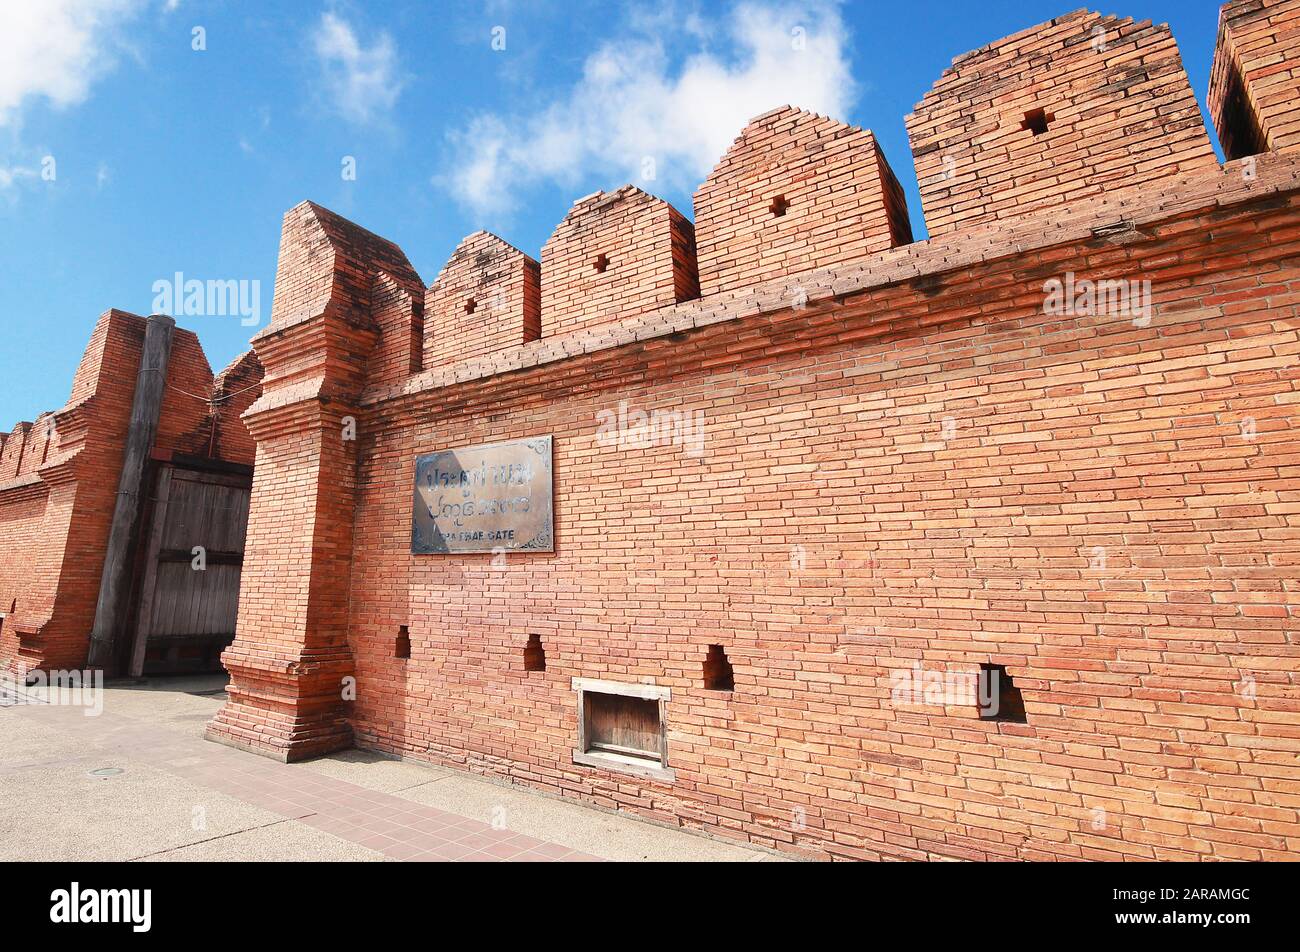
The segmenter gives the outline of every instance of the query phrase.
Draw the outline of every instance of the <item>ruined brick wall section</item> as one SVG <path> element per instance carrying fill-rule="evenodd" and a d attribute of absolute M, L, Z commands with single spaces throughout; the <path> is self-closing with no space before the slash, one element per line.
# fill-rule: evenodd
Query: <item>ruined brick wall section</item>
<path fill-rule="evenodd" d="M 249 350 L 234 359 L 214 380 L 213 391 L 218 410 L 216 455 L 223 460 L 250 466 L 254 463 L 256 444 L 241 416 L 262 394 L 263 368 L 254 351 Z"/>
<path fill-rule="evenodd" d="M 1300 151 L 1300 0 L 1235 0 L 1221 8 L 1217 43 L 1208 95 L 1208 106 L 1226 156 L 1231 159 L 1267 151 Z"/>
<path fill-rule="evenodd" d="M 155 459 L 169 459 L 176 453 L 190 456 L 207 457 L 215 451 L 212 401 L 214 377 L 210 366 L 194 331 L 178 327 L 174 329 L 153 455 Z"/>
<path fill-rule="evenodd" d="M 57 412 L 41 415 L 28 432 L 21 472 L 0 478 L 0 611 L 17 602 L 17 610 L 0 632 L 0 667 L 80 668 L 85 662 L 87 639 L 93 622 L 146 325 L 145 317 L 111 310 L 100 317 L 74 377 L 70 402 Z M 212 414 L 213 378 L 195 333 L 177 328 L 174 337 L 153 459 L 168 460 L 175 454 L 252 462 L 252 440 L 237 417 L 227 425 L 228 440 L 218 441 Z M 245 357 L 224 381 L 257 384 L 260 366 Z M 238 397 L 234 410 L 243 410 L 252 392 Z M 16 461 L 20 441 L 5 440 Z"/>
<path fill-rule="evenodd" d="M 1168 26 L 1076 11 L 957 58 L 906 120 L 929 235 L 940 236 L 1123 187 L 1159 181 L 1189 170 L 1213 168 L 1217 161 Z"/>
<path fill-rule="evenodd" d="M 534 259 L 489 232 L 479 231 L 463 239 L 425 296 L 426 330 L 424 345 L 426 368 L 489 355 L 496 351 L 538 339 L 541 331 L 540 265 Z"/>
<path fill-rule="evenodd" d="M 0 481 L 0 604 L 16 602 L 16 610 L 0 632 L 0 665 L 9 670 L 21 667 L 76 668 L 84 664 L 114 503 L 144 331 L 144 318 L 112 309 L 100 316 L 75 375 L 70 402 L 54 414 L 53 443 L 43 453 L 46 462 L 16 481 Z"/>
<path fill-rule="evenodd" d="M 35 473 L 47 460 L 51 447 L 56 441 L 54 430 L 54 415 L 49 412 L 39 414 L 27 433 L 23 455 L 18 475 L 27 475 Z"/>
<path fill-rule="evenodd" d="M 704 296 L 750 286 L 765 280 L 852 260 L 912 241 L 904 194 L 871 132 L 787 105 L 751 120 L 694 195 L 700 288 Z"/>
<path fill-rule="evenodd" d="M 401 380 L 418 370 L 422 347 L 424 283 L 398 246 L 313 203 L 304 202 L 284 214 L 271 319 L 272 330 L 280 331 L 329 311 L 353 326 L 381 331 L 377 347 L 354 372 L 363 379 L 369 372 L 374 382 Z M 274 368 L 274 378 L 293 377 L 301 368 L 291 363 Z"/>
<path fill-rule="evenodd" d="M 668 203 L 629 185 L 610 193 L 598 192 L 578 200 L 543 247 L 541 258 L 541 313 L 542 337 L 550 337 L 611 322 L 699 296 L 699 280 L 696 266 L 694 229 L 689 221 Z"/>
<path fill-rule="evenodd" d="M 33 424 L 27 420 L 16 424 L 5 440 L 3 450 L 0 454 L 0 481 L 10 480 L 18 476 L 28 454 L 28 444 Z"/>

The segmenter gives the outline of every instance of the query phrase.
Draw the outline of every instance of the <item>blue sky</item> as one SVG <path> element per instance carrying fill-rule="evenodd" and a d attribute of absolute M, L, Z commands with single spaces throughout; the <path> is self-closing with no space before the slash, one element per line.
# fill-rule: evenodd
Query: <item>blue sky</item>
<path fill-rule="evenodd" d="M 260 327 L 269 320 L 281 215 L 309 198 L 400 244 L 428 285 L 464 234 L 487 227 L 535 257 L 575 197 L 632 181 L 691 215 L 691 192 L 748 117 L 789 101 L 874 130 L 907 193 L 917 235 L 921 214 L 903 119 L 954 56 L 1075 8 L 1071 0 L 1005 2 L 772 0 L 633 3 L 533 0 L 462 2 L 415 0 L 0 0 L 0 430 L 63 404 L 94 319 L 109 306 L 149 314 L 158 282 L 181 272 L 187 279 L 260 282 Z M 1213 0 L 1133 0 L 1110 12 L 1171 24 L 1197 97 L 1204 103 L 1219 7 Z M 180 316 L 200 336 L 215 372 L 242 351 L 256 329 L 235 316 Z"/>

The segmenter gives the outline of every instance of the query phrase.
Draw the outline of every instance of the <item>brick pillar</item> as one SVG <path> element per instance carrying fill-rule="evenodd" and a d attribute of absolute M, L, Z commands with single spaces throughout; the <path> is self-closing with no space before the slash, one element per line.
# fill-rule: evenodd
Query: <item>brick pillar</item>
<path fill-rule="evenodd" d="M 344 436 L 365 385 L 404 379 L 418 367 L 424 285 L 399 248 L 316 205 L 306 201 L 285 214 L 270 325 L 252 340 L 264 373 L 261 396 L 242 416 L 257 447 L 235 640 L 221 657 L 231 676 L 228 702 L 208 726 L 208 738 L 285 760 L 304 759 L 351 745 L 346 684 L 355 672 L 347 637 L 357 441 Z"/>
<path fill-rule="evenodd" d="M 208 726 L 208 738 L 287 761 L 312 757 L 352 745 L 344 690 L 355 669 L 346 636 L 355 476 L 355 439 L 344 439 L 362 381 L 359 373 L 376 340 L 375 331 L 328 313 L 280 331 L 273 326 L 253 341 L 266 372 L 263 397 L 243 416 L 257 448 L 236 638 L 221 658 L 231 677 L 228 702 Z"/>

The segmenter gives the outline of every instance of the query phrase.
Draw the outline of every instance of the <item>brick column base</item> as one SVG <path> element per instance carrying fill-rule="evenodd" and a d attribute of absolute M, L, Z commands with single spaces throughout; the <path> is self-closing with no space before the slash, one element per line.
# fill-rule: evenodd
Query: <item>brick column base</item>
<path fill-rule="evenodd" d="M 231 676 L 227 701 L 204 732 L 207 739 L 288 762 L 304 760 L 351 747 L 353 740 L 343 696 L 346 678 L 353 676 L 353 663 L 349 652 L 333 658 L 320 657 L 309 660 L 269 660 L 265 658 L 252 658 L 227 651 L 222 660 Z"/>

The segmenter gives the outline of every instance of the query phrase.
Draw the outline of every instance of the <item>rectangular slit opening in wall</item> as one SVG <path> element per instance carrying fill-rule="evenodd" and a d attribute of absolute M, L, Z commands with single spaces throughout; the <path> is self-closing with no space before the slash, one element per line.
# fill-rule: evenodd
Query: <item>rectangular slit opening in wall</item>
<path fill-rule="evenodd" d="M 396 639 L 395 646 L 395 657 L 399 659 L 409 659 L 411 654 L 411 644 L 409 634 L 408 626 L 403 625 L 399 627 L 399 633 Z"/>

